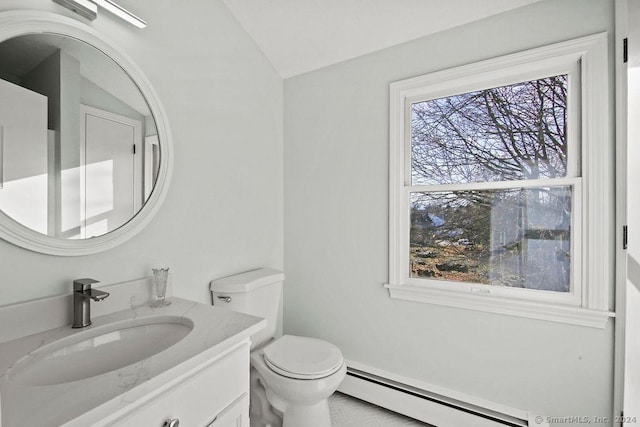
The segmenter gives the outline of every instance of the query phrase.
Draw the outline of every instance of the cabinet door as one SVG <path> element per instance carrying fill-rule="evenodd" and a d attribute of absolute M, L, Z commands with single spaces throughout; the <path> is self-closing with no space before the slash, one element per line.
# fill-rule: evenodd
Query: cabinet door
<path fill-rule="evenodd" d="M 128 413 L 113 420 L 106 420 L 103 425 L 123 427 L 163 427 L 165 420 L 178 419 L 181 426 L 190 427 L 219 426 L 248 426 L 248 424 L 235 424 L 230 420 L 228 425 L 223 423 L 224 419 L 232 420 L 234 411 L 245 413 L 244 418 L 248 420 L 248 399 L 241 398 L 249 393 L 249 347 L 248 342 L 210 365 L 192 374 L 179 383 L 173 385 L 166 391 L 148 400 L 144 399 L 135 403 Z M 242 420 L 242 416 L 236 414 L 236 419 Z"/>
<path fill-rule="evenodd" d="M 247 393 L 244 394 L 222 411 L 216 417 L 207 427 L 249 427 L 249 400 Z"/>

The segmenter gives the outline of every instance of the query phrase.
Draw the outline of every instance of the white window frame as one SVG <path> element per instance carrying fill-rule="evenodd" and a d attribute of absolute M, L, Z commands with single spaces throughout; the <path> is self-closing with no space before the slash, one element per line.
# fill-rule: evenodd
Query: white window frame
<path fill-rule="evenodd" d="M 390 87 L 390 186 L 389 283 L 385 285 L 392 298 L 435 304 L 600 328 L 604 328 L 613 313 L 609 311 L 609 296 L 612 279 L 612 240 L 608 234 L 613 218 L 612 203 L 607 203 L 613 188 L 612 153 L 609 130 L 607 34 L 602 33 L 392 83 Z M 412 192 L 469 189 L 486 189 L 546 186 L 567 185 L 572 187 L 572 225 L 571 233 L 572 267 L 570 292 L 565 293 L 411 278 L 409 274 L 409 197 Z M 411 185 L 410 117 L 412 103 L 553 76 L 567 73 L 569 84 L 568 115 L 568 170 L 566 178 L 493 183 L 489 182 L 430 186 Z"/>

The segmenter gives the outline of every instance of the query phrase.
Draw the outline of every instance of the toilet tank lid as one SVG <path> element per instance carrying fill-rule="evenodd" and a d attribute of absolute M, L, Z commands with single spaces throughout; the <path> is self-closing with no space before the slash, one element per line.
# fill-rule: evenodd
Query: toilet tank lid
<path fill-rule="evenodd" d="M 214 292 L 236 293 L 241 292 L 247 292 L 263 286 L 279 282 L 284 281 L 284 274 L 282 271 L 270 268 L 262 268 L 217 279 L 210 282 L 210 290 Z"/>

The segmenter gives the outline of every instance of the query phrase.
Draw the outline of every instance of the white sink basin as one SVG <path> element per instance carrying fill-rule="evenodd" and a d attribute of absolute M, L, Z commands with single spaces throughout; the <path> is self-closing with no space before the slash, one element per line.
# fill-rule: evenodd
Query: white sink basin
<path fill-rule="evenodd" d="M 148 358 L 175 344 L 189 334 L 193 328 L 193 322 L 186 318 L 175 316 L 160 316 L 129 320 L 91 328 L 77 333 L 44 346 L 20 359 L 8 371 L 9 380 L 20 385 L 42 386 L 66 383 L 91 377 L 116 370 Z"/>

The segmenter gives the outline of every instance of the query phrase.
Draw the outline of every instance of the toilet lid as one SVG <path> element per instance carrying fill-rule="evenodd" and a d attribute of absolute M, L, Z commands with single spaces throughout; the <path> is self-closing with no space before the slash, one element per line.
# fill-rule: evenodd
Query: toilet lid
<path fill-rule="evenodd" d="M 265 347 L 263 353 L 266 364 L 274 371 L 289 378 L 306 379 L 315 379 L 328 376 L 339 370 L 343 363 L 343 357 L 341 351 L 333 344 L 317 339 L 289 335 L 285 335 Z"/>

